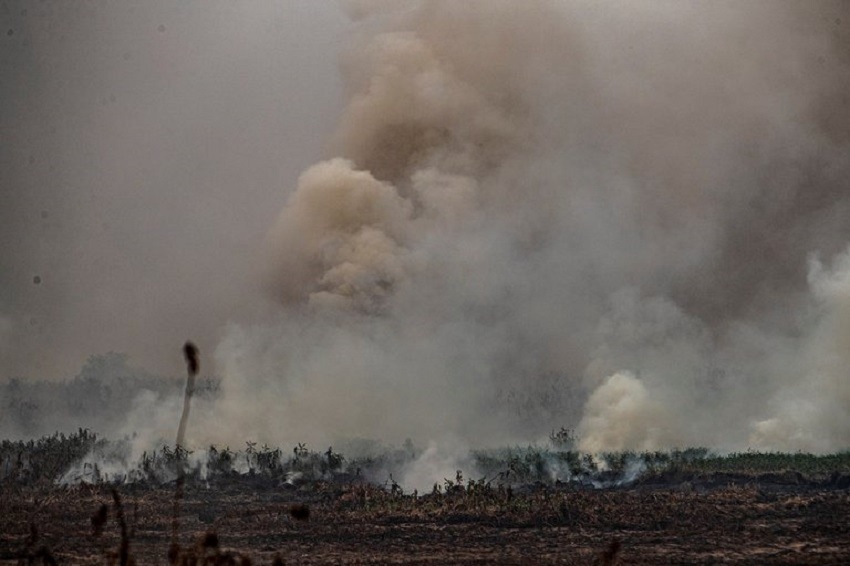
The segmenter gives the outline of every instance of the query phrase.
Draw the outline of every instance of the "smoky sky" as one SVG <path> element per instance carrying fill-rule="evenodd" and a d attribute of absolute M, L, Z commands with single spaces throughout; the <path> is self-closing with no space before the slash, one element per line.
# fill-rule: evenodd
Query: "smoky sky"
<path fill-rule="evenodd" d="M 230 2 L 54 2 L 4 1 L 1 6 L 0 99 L 0 367 L 4 376 L 45 379 L 73 377 L 88 355 L 112 351 L 130 353 L 133 363 L 168 374 L 180 369 L 179 344 L 191 337 L 206 351 L 213 349 L 223 323 L 246 312 L 259 295 L 254 272 L 263 237 L 300 170 L 319 157 L 341 106 L 337 58 L 345 33 L 345 16 L 334 3 L 297 1 L 238 4 Z"/>
<path fill-rule="evenodd" d="M 32 4 L 4 4 L 3 99 L 3 365 L 8 374 L 67 377 L 91 352 L 117 350 L 154 369 L 179 368 L 179 344 L 195 339 L 222 379 L 222 397 L 210 413 L 196 412 L 196 442 L 328 442 L 346 436 L 434 441 L 450 447 L 538 439 L 560 426 L 576 427 L 584 451 L 698 446 L 829 451 L 850 443 L 850 394 L 845 369 L 850 361 L 850 104 L 850 14 L 844 2 L 355 1 L 338 3 Z"/>

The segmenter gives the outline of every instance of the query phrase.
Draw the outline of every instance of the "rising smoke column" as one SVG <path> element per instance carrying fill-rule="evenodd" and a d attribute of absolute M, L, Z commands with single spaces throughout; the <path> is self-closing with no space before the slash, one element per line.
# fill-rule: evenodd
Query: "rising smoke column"
<path fill-rule="evenodd" d="M 809 257 L 839 255 L 850 240 L 847 140 L 835 123 L 850 124 L 848 110 L 835 102 L 850 78 L 845 9 L 839 3 L 814 5 L 768 2 L 700 4 L 641 2 L 612 6 L 593 2 L 353 2 L 357 31 L 341 63 L 350 98 L 331 144 L 333 156 L 303 172 L 269 235 L 268 286 L 278 305 L 264 323 L 233 325 L 216 353 L 225 381 L 227 427 L 264 440 L 322 442 L 348 436 L 482 443 L 534 439 L 559 426 L 577 426 L 586 451 L 695 445 L 830 450 L 850 443 L 847 383 L 841 372 L 847 333 L 845 317 L 846 255 L 824 265 Z"/>

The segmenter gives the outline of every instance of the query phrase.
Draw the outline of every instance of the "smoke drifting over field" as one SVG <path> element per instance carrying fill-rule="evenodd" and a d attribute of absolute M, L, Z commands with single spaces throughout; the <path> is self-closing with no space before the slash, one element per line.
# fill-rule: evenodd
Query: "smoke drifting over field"
<path fill-rule="evenodd" d="M 850 445 L 850 136 L 850 13 L 843 3 L 741 2 L 361 2 L 346 3 L 354 30 L 341 58 L 347 100 L 327 156 L 303 172 L 292 190 L 279 179 L 281 213 L 268 234 L 265 283 L 274 303 L 259 320 L 231 323 L 214 353 L 224 395 L 213 411 L 193 413 L 188 436 L 207 441 L 327 442 L 359 436 L 399 442 L 407 437 L 454 446 L 540 439 L 557 426 L 575 426 L 585 451 L 693 446 L 829 451 Z"/>

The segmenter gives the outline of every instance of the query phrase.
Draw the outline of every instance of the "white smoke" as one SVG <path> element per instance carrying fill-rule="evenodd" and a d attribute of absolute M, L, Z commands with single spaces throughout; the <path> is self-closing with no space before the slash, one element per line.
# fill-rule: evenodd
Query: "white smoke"
<path fill-rule="evenodd" d="M 771 417 L 754 423 L 750 444 L 778 450 L 801 450 L 824 452 L 846 446 L 850 438 L 850 419 L 846 417 L 850 404 L 850 385 L 847 370 L 850 365 L 850 249 L 835 259 L 831 268 L 826 267 L 817 259 L 812 260 L 809 272 L 809 282 L 816 301 L 813 330 L 804 337 L 797 350 L 802 359 L 802 367 L 774 392 L 770 400 Z"/>
<path fill-rule="evenodd" d="M 420 494 L 430 493 L 437 483 L 441 488 L 446 480 L 456 482 L 458 478 L 457 474 L 473 469 L 468 447 L 463 444 L 450 441 L 438 443 L 431 441 L 422 453 L 408 464 L 402 476 L 399 480 L 400 486 L 408 492 L 416 491 Z"/>
<path fill-rule="evenodd" d="M 660 402 L 652 399 L 645 385 L 631 373 L 621 372 L 611 376 L 593 392 L 588 400 L 579 430 L 581 438 L 580 449 L 589 452 L 616 451 L 628 449 L 650 450 L 665 446 L 675 446 L 679 443 L 665 406 Z"/>

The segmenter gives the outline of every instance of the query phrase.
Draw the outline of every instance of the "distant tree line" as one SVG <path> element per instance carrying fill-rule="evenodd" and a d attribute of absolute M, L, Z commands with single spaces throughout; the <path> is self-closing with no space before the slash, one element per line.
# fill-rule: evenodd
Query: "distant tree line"
<path fill-rule="evenodd" d="M 128 354 L 109 352 L 90 356 L 76 377 L 62 381 L 28 380 L 9 378 L 0 382 L 0 439 L 32 438 L 60 431 L 74 431 L 80 428 L 87 428 L 105 433 L 121 426 L 139 395 L 147 390 L 158 397 L 182 394 L 183 378 L 159 376 L 130 365 Z M 202 378 L 196 383 L 196 395 L 215 398 L 219 391 L 219 381 L 213 378 Z"/>

